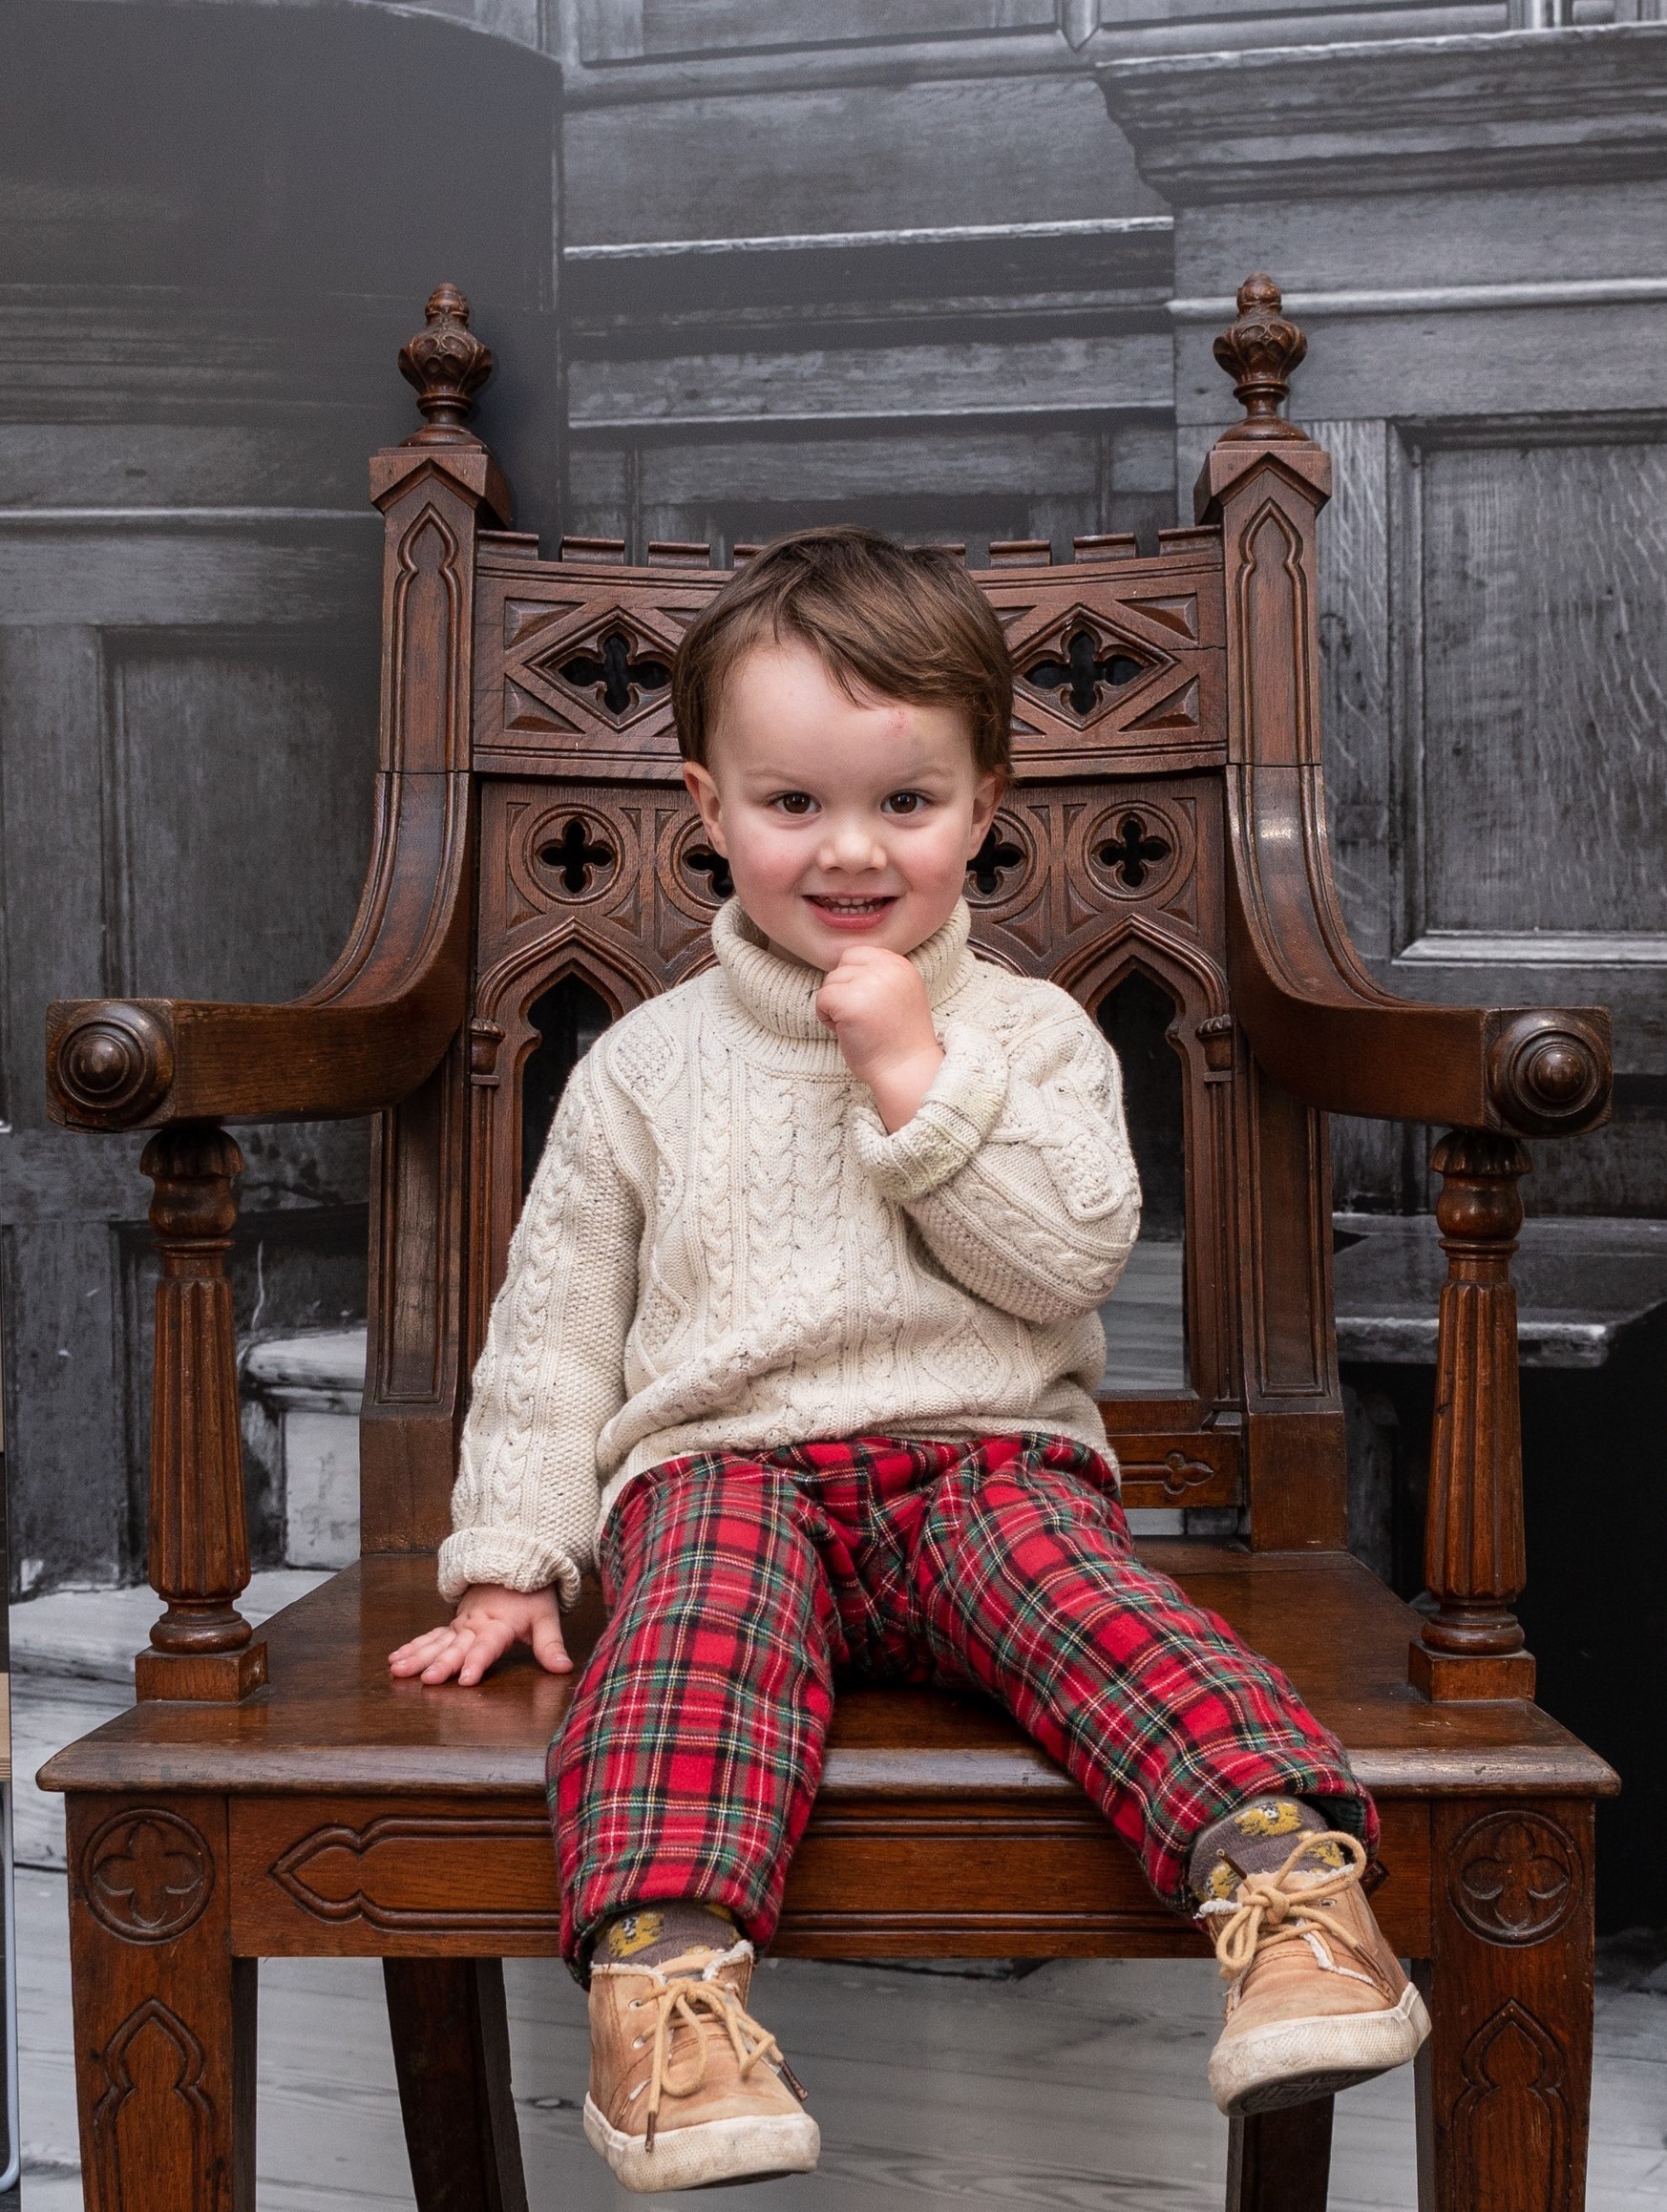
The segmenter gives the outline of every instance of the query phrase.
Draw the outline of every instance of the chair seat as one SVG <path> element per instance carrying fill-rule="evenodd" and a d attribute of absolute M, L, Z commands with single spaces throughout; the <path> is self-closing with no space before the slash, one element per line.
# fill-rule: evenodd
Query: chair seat
<path fill-rule="evenodd" d="M 395 1644 L 446 1617 L 429 1556 L 369 1555 L 268 1622 L 269 1685 L 238 1705 L 143 1702 L 48 1762 L 42 1786 L 79 1792 L 229 1797 L 234 1948 L 243 1955 L 387 1951 L 541 1953 L 555 1949 L 559 1912 L 543 1796 L 544 1750 L 568 1708 L 576 1676 L 551 1677 L 520 1652 L 473 1690 L 391 1681 L 385 1660 Z M 816 1812 L 793 1865 L 777 1949 L 812 1955 L 1122 1955 L 1192 1951 L 1199 1939 L 1152 1899 L 1132 1857 L 1079 1790 L 995 1705 L 974 1696 L 882 1687 L 839 1696 Z M 1380 1917 L 1404 1955 L 1424 1955 L 1429 1928 L 1429 1801 L 1436 1797 L 1610 1794 L 1618 1785 L 1609 1767 L 1549 1716 L 1528 1701 L 1431 1705 L 1405 1683 L 1405 1659 L 1420 1620 L 1347 1553 L 1251 1553 L 1216 1544 L 1146 1542 L 1140 1551 L 1285 1670 L 1315 1713 L 1339 1734 L 1384 1816 Z M 580 1664 L 601 1624 L 594 1592 L 568 1624 Z"/>

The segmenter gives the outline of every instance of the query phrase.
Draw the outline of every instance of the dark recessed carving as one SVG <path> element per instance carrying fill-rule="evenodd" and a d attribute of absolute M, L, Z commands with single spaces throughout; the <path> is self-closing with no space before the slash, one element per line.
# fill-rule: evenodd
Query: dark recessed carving
<path fill-rule="evenodd" d="M 564 891 L 577 897 L 590 892 L 599 876 L 605 876 L 617 864 L 615 848 L 592 833 L 587 824 L 576 815 L 567 821 L 559 838 L 540 845 L 536 855 L 540 864 L 556 873 Z"/>
<path fill-rule="evenodd" d="M 208 1901 L 214 1885 L 213 1858 L 202 1837 L 187 1821 L 168 1811 L 123 1813 L 103 1823 L 88 1841 L 81 1862 L 82 1887 L 91 1912 L 111 1932 L 127 1941 L 158 1942 L 174 1939 L 196 1922 Z"/>
<path fill-rule="evenodd" d="M 1081 719 L 1087 719 L 1100 703 L 1102 693 L 1121 689 L 1143 672 L 1143 663 L 1114 648 L 1102 652 L 1099 641 L 1092 630 L 1082 625 L 1072 632 L 1066 645 L 1066 660 L 1042 659 L 1022 671 L 1026 683 L 1039 690 L 1057 694 L 1062 706 L 1067 706 Z"/>
<path fill-rule="evenodd" d="M 623 718 L 640 705 L 644 693 L 665 689 L 671 679 L 667 663 L 635 650 L 631 638 L 621 628 L 607 630 L 595 652 L 581 651 L 559 662 L 559 673 L 574 690 L 590 694 L 616 718 Z"/>
<path fill-rule="evenodd" d="M 690 878 L 698 896 L 719 902 L 732 896 L 734 888 L 727 858 L 706 844 L 698 844 L 688 848 L 683 855 L 683 865 L 686 876 Z"/>
<path fill-rule="evenodd" d="M 1009 871 L 1023 866 L 1026 858 L 1023 849 L 1002 834 L 999 826 L 992 826 L 967 868 L 968 889 L 983 898 L 993 898 L 1002 891 L 1005 877 Z"/>
<path fill-rule="evenodd" d="M 1173 844 L 1150 828 L 1147 817 L 1132 810 L 1122 816 L 1116 826 L 1116 835 L 1099 846 L 1097 857 L 1101 865 L 1111 870 L 1129 889 L 1137 890 L 1145 886 L 1150 871 L 1173 854 Z"/>

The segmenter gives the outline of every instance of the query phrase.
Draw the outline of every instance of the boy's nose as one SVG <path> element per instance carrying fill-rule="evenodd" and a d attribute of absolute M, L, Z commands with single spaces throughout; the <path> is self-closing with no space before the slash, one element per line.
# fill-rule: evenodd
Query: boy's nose
<path fill-rule="evenodd" d="M 817 866 L 823 870 L 857 873 L 869 870 L 882 870 L 888 866 L 888 856 L 883 846 L 866 826 L 857 822 L 832 827 L 817 852 Z"/>

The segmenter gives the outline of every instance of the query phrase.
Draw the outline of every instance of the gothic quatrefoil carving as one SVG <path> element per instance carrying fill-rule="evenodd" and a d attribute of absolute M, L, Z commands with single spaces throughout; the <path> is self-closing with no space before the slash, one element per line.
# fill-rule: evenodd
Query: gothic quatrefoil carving
<path fill-rule="evenodd" d="M 537 848 L 537 860 L 554 874 L 560 889 L 573 897 L 583 896 L 614 871 L 618 856 L 614 849 L 584 818 L 575 815 L 567 820 L 559 836 L 541 841 Z"/>
<path fill-rule="evenodd" d="M 700 842 L 686 848 L 682 856 L 683 870 L 695 888 L 697 896 L 721 902 L 732 895 L 734 887 L 727 858 L 706 843 Z"/>
<path fill-rule="evenodd" d="M 1052 651 L 1029 663 L 1020 670 L 1025 685 L 1057 700 L 1060 708 L 1086 722 L 1112 696 L 1144 673 L 1149 664 L 1119 648 L 1116 643 L 1105 641 L 1086 620 L 1078 619 L 1067 628 L 1061 659 L 1057 636 Z"/>
<path fill-rule="evenodd" d="M 1008 872 L 1024 866 L 1028 857 L 1023 848 L 1015 842 L 999 820 L 990 830 L 967 867 L 967 896 L 986 900 L 1004 895 Z"/>
<path fill-rule="evenodd" d="M 669 658 L 661 658 L 661 649 L 619 621 L 609 622 L 597 637 L 554 647 L 529 665 L 620 723 L 631 718 L 653 696 L 665 690 L 670 682 Z"/>
<path fill-rule="evenodd" d="M 195 1924 L 206 1905 L 214 1885 L 213 1859 L 201 1835 L 189 1822 L 174 1813 L 158 1809 L 120 1814 L 104 1822 L 89 1841 L 82 1857 L 82 1884 L 91 1913 L 112 1933 L 132 1942 L 166 1942 Z"/>
<path fill-rule="evenodd" d="M 1174 845 L 1143 813 L 1131 809 L 1116 820 L 1114 836 L 1100 844 L 1095 857 L 1129 890 L 1140 890 L 1146 886 L 1149 875 L 1173 855 Z"/>
<path fill-rule="evenodd" d="M 1544 1942 L 1565 1924 L 1580 1899 L 1581 1864 L 1567 1836 L 1549 1820 L 1533 1811 L 1491 1813 L 1473 1822 L 1459 1840 L 1449 1879 L 1449 1896 L 1460 1918 L 1476 1933 L 1494 1943 L 1513 1945 Z"/>

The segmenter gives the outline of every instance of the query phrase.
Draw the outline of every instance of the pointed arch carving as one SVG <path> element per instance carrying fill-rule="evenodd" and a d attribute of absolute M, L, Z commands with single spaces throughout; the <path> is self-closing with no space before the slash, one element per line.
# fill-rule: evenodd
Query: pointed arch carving
<path fill-rule="evenodd" d="M 1263 641 L 1265 650 L 1241 652 L 1237 666 L 1239 719 L 1246 756 L 1260 766 L 1290 766 L 1315 759 L 1312 724 L 1315 674 L 1309 659 L 1309 642 L 1314 623 L 1304 535 L 1286 513 L 1277 493 L 1271 492 L 1254 511 L 1241 531 L 1235 585 L 1240 638 Z M 1288 651 L 1274 649 L 1277 641 L 1288 643 Z"/>
<path fill-rule="evenodd" d="M 531 1011 L 542 995 L 570 977 L 595 990 L 615 1022 L 657 993 L 662 983 L 644 960 L 635 958 L 612 936 L 604 938 L 579 916 L 568 915 L 552 927 L 517 941 L 478 980 L 471 1027 L 471 1202 L 474 1219 L 485 1229 L 472 1239 L 465 1320 L 468 1366 L 472 1367 L 483 1341 L 492 1296 L 500 1281 L 520 1203 L 524 1069 L 539 1041 Z"/>
<path fill-rule="evenodd" d="M 1183 1064 L 1183 1142 L 1185 1168 L 1186 1333 L 1192 1387 L 1207 1407 L 1226 1407 L 1237 1401 L 1238 1359 L 1230 1292 L 1236 1253 L 1234 1195 L 1231 1069 L 1213 1064 L 1211 1029 L 1231 1019 L 1226 973 L 1202 945 L 1137 911 L 1119 915 L 1106 931 L 1061 966 L 1054 979 L 1093 1012 L 1131 973 L 1142 973 L 1172 1001 L 1176 1012 L 1166 1035 Z"/>
<path fill-rule="evenodd" d="M 1136 967 L 1178 999 L 1180 1012 L 1192 1017 L 1193 1023 L 1229 1013 L 1227 975 L 1201 946 L 1137 912 L 1121 917 L 1058 971 L 1055 980 L 1087 1004 L 1094 1004 Z"/>
<path fill-rule="evenodd" d="M 90 2125 L 101 2203 L 116 2212 L 141 2212 L 141 2194 L 125 2186 L 131 2180 L 142 2186 L 145 2172 L 154 2170 L 159 2149 L 183 2135 L 187 2140 L 168 2162 L 175 2173 L 190 2175 L 192 2212 L 206 2212 L 215 2111 L 204 2082 L 207 2056 L 196 2034 L 160 1998 L 152 1995 L 126 2016 L 98 2057 L 106 2085 L 92 2113 Z"/>
<path fill-rule="evenodd" d="M 1462 2201 L 1484 2202 L 1488 2175 L 1519 2168 L 1513 2147 L 1526 2136 L 1536 2144 L 1530 2169 L 1545 2178 L 1544 2212 L 1572 2212 L 1569 2151 L 1572 2135 L 1564 2052 L 1551 2031 L 1516 1998 L 1509 1998 L 1470 2036 L 1460 2060 L 1465 2084 L 1453 2110 L 1449 2137 L 1466 2170 L 1457 2179 Z"/>

